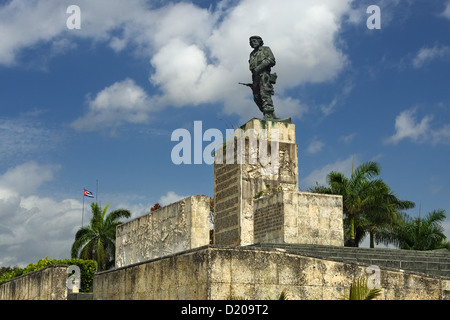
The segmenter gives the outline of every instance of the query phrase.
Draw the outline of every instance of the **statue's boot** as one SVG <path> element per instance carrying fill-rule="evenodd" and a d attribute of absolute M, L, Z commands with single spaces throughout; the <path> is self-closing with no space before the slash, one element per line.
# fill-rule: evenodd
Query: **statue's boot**
<path fill-rule="evenodd" d="M 274 112 L 267 112 L 269 113 L 264 113 L 264 120 L 278 122 L 284 122 L 291 123 L 291 118 L 278 118 L 275 114 Z"/>

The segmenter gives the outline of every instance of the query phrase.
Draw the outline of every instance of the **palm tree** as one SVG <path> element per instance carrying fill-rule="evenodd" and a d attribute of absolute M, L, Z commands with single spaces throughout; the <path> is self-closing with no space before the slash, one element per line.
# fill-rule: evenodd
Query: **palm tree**
<path fill-rule="evenodd" d="M 352 173 L 350 178 L 345 177 L 343 173 L 332 171 L 328 176 L 328 182 L 332 194 L 338 194 L 343 196 L 343 212 L 348 217 L 350 226 L 349 242 L 348 243 L 349 246 L 356 246 L 355 235 L 355 218 L 375 205 L 377 199 L 375 190 L 381 188 L 383 181 L 378 179 L 374 180 L 372 178 L 380 174 L 381 169 L 377 162 L 367 162 L 362 164 L 354 171 L 352 167 Z"/>
<path fill-rule="evenodd" d="M 106 270 L 114 265 L 115 251 L 116 226 L 122 223 L 119 219 L 123 218 L 127 218 L 131 217 L 131 213 L 127 210 L 121 209 L 113 211 L 106 215 L 109 205 L 108 203 L 102 211 L 101 207 L 96 203 L 92 203 L 91 207 L 93 215 L 90 224 L 79 229 L 75 236 L 75 240 L 72 246 L 71 253 L 72 258 L 78 258 L 92 260 L 96 260 L 99 271 Z"/>
<path fill-rule="evenodd" d="M 352 173 L 350 178 L 345 177 L 343 173 L 333 171 L 327 176 L 329 187 L 319 186 L 309 189 L 312 192 L 334 194 L 338 194 L 343 196 L 343 211 L 345 215 L 344 223 L 347 241 L 346 245 L 353 246 L 357 246 L 364 238 L 368 232 L 370 236 L 370 245 L 373 249 L 375 237 L 378 242 L 378 233 L 392 224 L 399 219 L 401 209 L 409 209 L 416 205 L 412 202 L 399 200 L 383 180 L 379 179 L 373 179 L 381 173 L 381 168 L 377 162 L 367 162 L 362 164 L 355 171 L 352 166 Z"/>
<path fill-rule="evenodd" d="M 392 243 L 396 245 L 401 249 L 418 250 L 433 250 L 448 247 L 448 242 L 446 242 L 446 237 L 443 232 L 444 230 L 440 223 L 445 220 L 446 215 L 444 210 L 435 210 L 431 212 L 424 218 L 419 217 L 413 218 L 405 214 L 402 215 L 402 218 L 395 228 L 386 231 L 380 234 L 380 241 L 386 244 L 388 243 Z"/>
<path fill-rule="evenodd" d="M 367 208 L 362 215 L 363 222 L 361 224 L 364 234 L 369 233 L 370 239 L 370 248 L 374 248 L 375 239 L 378 244 L 380 242 L 379 235 L 384 230 L 389 229 L 398 224 L 398 222 L 401 218 L 401 210 L 410 209 L 415 207 L 415 203 L 410 201 L 400 200 L 397 197 L 387 185 L 383 182 L 379 182 L 374 185 L 375 188 L 372 190 L 374 199 L 373 205 Z"/>

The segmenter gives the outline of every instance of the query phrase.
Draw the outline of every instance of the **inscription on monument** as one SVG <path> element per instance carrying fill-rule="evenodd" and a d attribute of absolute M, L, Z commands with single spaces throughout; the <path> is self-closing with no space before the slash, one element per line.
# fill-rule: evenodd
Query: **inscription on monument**
<path fill-rule="evenodd" d="M 297 146 L 295 142 L 295 125 L 290 123 L 252 119 L 243 126 L 235 131 L 237 136 L 248 135 L 248 139 L 241 139 L 244 152 L 237 152 L 240 143 L 234 145 L 234 159 L 233 164 L 221 163 L 214 165 L 214 178 L 215 224 L 215 244 L 228 245 L 246 245 L 254 243 L 254 221 L 253 198 L 259 192 L 268 188 L 280 188 L 284 190 L 298 190 L 298 169 Z M 253 155 L 261 153 L 261 148 L 268 157 L 258 159 Z M 235 161 L 238 154 L 243 155 L 243 161 Z M 273 159 L 276 163 L 261 161 L 265 159 Z M 255 142 L 251 137 L 258 137 Z M 272 138 L 277 139 L 273 144 Z"/>
<path fill-rule="evenodd" d="M 279 203 L 275 204 L 269 205 L 262 210 L 255 210 L 254 231 L 255 239 L 264 239 L 264 235 L 268 233 L 277 234 L 281 238 L 280 241 L 284 240 L 282 235 L 284 220 L 284 216 L 282 210 L 283 206 Z"/>

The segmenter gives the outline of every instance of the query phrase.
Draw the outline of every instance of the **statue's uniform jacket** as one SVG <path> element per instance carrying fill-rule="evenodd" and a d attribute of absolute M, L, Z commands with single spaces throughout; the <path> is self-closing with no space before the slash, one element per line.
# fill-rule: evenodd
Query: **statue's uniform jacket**
<path fill-rule="evenodd" d="M 250 71 L 252 72 L 253 84 L 252 88 L 255 102 L 264 114 L 272 113 L 274 110 L 273 102 L 271 97 L 274 93 L 273 85 L 270 81 L 270 75 L 271 69 L 276 63 L 275 58 L 270 48 L 265 46 L 262 46 L 251 52 L 249 62 Z"/>
<path fill-rule="evenodd" d="M 263 72 L 270 72 L 271 68 L 276 64 L 275 58 L 270 48 L 265 46 L 262 46 L 252 52 L 251 51 L 249 62 L 250 72 L 259 74 Z"/>

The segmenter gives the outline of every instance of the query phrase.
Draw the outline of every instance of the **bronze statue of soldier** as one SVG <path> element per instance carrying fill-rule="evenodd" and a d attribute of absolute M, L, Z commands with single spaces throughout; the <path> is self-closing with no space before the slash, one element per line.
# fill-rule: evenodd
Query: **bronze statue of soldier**
<path fill-rule="evenodd" d="M 250 45 L 254 50 L 250 53 L 249 64 L 249 68 L 252 74 L 252 84 L 243 84 L 250 87 L 253 93 L 254 101 L 263 114 L 265 120 L 274 120 L 279 119 L 275 116 L 273 103 L 271 95 L 274 95 L 274 89 L 272 85 L 276 83 L 277 73 L 271 73 L 271 69 L 276 63 L 275 58 L 270 48 L 264 45 L 263 39 L 259 36 L 252 36 L 249 40 Z"/>

